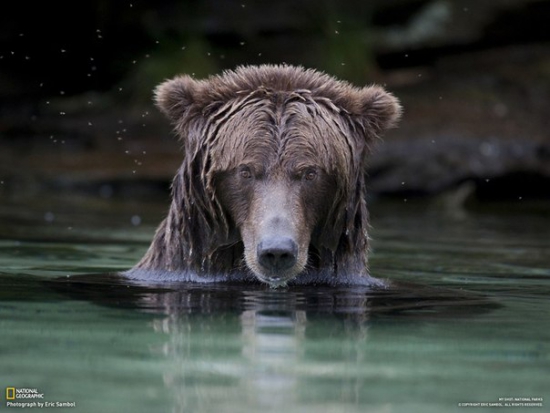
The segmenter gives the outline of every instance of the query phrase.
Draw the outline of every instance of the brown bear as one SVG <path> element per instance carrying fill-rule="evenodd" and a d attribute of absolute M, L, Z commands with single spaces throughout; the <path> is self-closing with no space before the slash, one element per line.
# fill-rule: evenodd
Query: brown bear
<path fill-rule="evenodd" d="M 221 281 L 261 281 L 273 286 L 292 284 L 345 284 L 380 285 L 379 281 L 369 276 L 367 267 L 368 233 L 368 216 L 366 204 L 365 165 L 373 143 L 387 129 L 394 126 L 400 115 L 401 109 L 397 99 L 379 86 L 356 87 L 314 70 L 285 65 L 244 66 L 201 81 L 183 75 L 163 83 L 155 89 L 156 103 L 172 122 L 183 145 L 183 162 L 172 183 L 172 201 L 167 217 L 161 223 L 145 256 L 127 275 L 135 279 L 212 282 Z"/>

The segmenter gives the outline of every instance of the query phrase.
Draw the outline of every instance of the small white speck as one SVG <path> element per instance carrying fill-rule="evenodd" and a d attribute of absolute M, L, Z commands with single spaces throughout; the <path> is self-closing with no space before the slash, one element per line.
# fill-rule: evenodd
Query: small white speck
<path fill-rule="evenodd" d="M 44 220 L 47 222 L 53 222 L 55 219 L 55 215 L 50 211 L 49 211 L 44 214 Z"/>
<path fill-rule="evenodd" d="M 240 45 L 243 46 L 247 43 L 244 42 L 240 42 Z"/>
<path fill-rule="evenodd" d="M 401 182 L 401 185 L 404 185 L 405 183 L 405 181 Z"/>
<path fill-rule="evenodd" d="M 65 53 L 67 51 L 65 49 L 61 49 L 61 53 Z"/>
<path fill-rule="evenodd" d="M 517 198 L 520 200 L 522 200 L 522 197 L 520 196 Z"/>
<path fill-rule="evenodd" d="M 131 221 L 132 225 L 137 226 L 139 226 L 141 223 L 141 217 L 138 215 L 134 215 L 131 217 Z"/>

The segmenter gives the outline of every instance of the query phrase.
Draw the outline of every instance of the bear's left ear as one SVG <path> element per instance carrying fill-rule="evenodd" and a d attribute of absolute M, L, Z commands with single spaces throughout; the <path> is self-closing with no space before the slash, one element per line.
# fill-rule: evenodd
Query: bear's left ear
<path fill-rule="evenodd" d="M 180 123 L 186 114 L 196 101 L 197 92 L 200 86 L 200 82 L 188 76 L 184 75 L 164 82 L 157 86 L 154 92 L 155 102 L 158 108 L 174 123 Z"/>
<path fill-rule="evenodd" d="M 379 86 L 368 86 L 358 90 L 357 101 L 357 113 L 363 120 L 367 128 L 373 132 L 375 136 L 379 136 L 385 131 L 390 128 L 395 127 L 401 116 L 402 108 L 397 98 Z"/>

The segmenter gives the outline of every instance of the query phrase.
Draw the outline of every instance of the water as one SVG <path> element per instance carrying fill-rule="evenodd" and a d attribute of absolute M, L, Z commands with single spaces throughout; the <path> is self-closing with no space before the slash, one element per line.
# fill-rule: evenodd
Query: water
<path fill-rule="evenodd" d="M 41 402 L 75 402 L 75 408 L 52 408 L 48 411 L 115 412 L 457 412 L 469 410 L 458 403 L 512 403 L 498 398 L 542 398 L 545 409 L 550 403 L 550 300 L 550 217 L 545 208 L 446 214 L 425 205 L 374 205 L 373 210 L 373 249 L 370 266 L 373 275 L 402 283 L 390 292 L 372 292 L 356 289 L 302 288 L 275 290 L 259 286 L 132 285 L 110 273 L 129 268 L 143 254 L 166 205 L 110 201 L 43 199 L 36 203 L 0 204 L 0 407 L 6 405 L 4 387 L 31 388 L 45 395 Z M 529 412 L 529 407 L 509 407 L 506 412 Z"/>

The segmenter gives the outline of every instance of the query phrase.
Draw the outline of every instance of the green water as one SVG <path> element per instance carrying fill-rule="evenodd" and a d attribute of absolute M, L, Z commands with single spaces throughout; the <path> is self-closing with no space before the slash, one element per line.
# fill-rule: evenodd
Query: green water
<path fill-rule="evenodd" d="M 374 276 L 433 287 L 404 286 L 385 293 L 345 289 L 309 288 L 278 290 L 252 286 L 212 286 L 174 285 L 153 287 L 130 285 L 116 276 L 103 274 L 127 269 L 139 259 L 163 213 L 164 205 L 84 200 L 42 200 L 28 204 L 0 204 L 0 410 L 7 410 L 5 387 L 32 388 L 45 395 L 41 402 L 75 402 L 75 408 L 49 408 L 48 411 L 111 412 L 458 412 L 471 410 L 458 403 L 499 403 L 499 398 L 543 398 L 543 412 L 550 406 L 550 216 L 544 208 L 535 212 L 525 209 L 446 214 L 424 205 L 373 205 L 371 271 Z M 528 407 L 509 407 L 506 412 L 533 411 Z"/>

